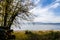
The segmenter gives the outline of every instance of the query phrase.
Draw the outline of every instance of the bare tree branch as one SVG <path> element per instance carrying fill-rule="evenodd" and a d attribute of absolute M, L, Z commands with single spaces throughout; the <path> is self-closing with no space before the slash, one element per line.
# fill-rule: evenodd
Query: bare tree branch
<path fill-rule="evenodd" d="M 32 15 L 30 13 L 29 11 L 30 10 L 30 6 L 34 6 L 32 5 L 32 2 L 30 2 L 30 0 L 4 0 L 2 1 L 0 0 L 1 3 L 0 3 L 0 6 L 3 6 L 0 8 L 0 13 L 3 16 L 0 18 L 4 19 L 3 22 L 4 25 L 2 26 L 9 27 L 9 30 L 12 24 L 13 24 L 13 22 L 16 19 L 16 17 L 22 18 L 21 19 L 26 20 L 30 19 Z M 2 13 L 1 10 L 2 10 Z M 1 9 L 1 8 L 3 8 Z M 19 16 L 19 15 L 21 15 Z M 18 24 L 20 24 L 18 23 Z M 2 18 L 3 17 L 3 18 Z M 2 21 L 1 21 L 2 22 Z M 1 23 L 0 23 L 1 24 Z"/>

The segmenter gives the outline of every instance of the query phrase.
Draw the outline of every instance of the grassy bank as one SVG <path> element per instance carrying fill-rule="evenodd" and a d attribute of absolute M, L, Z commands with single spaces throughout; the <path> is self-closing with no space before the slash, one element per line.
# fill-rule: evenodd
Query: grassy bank
<path fill-rule="evenodd" d="M 15 31 L 14 33 L 16 37 L 16 40 L 60 40 L 60 31 Z"/>

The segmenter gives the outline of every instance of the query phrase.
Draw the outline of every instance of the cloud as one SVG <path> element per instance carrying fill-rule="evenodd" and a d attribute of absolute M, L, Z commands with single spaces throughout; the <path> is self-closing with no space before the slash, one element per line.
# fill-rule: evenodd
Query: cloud
<path fill-rule="evenodd" d="M 30 10 L 30 12 L 32 12 L 33 14 L 37 15 L 37 17 L 35 17 L 34 22 L 45 22 L 45 23 L 48 23 L 49 22 L 49 23 L 60 23 L 60 16 L 56 16 L 56 15 L 54 15 L 55 13 L 53 11 L 51 11 L 52 9 L 57 8 L 60 5 L 60 3 L 59 3 L 60 0 L 57 0 L 43 8 L 41 7 L 41 4 L 38 5 L 38 6 L 35 7 L 34 9 Z M 23 25 L 23 26 L 21 26 L 22 27 L 21 30 L 29 30 L 30 29 L 30 30 L 39 30 L 40 29 L 42 30 L 43 29 L 44 30 L 44 29 L 48 29 L 49 30 L 50 29 L 58 28 L 58 26 L 57 27 L 55 27 L 56 25 L 55 26 L 50 26 L 49 24 L 48 26 L 42 25 L 42 26 L 37 26 L 36 25 L 33 27 L 31 25 Z M 35 5 L 37 5 L 40 2 L 40 0 L 33 0 Z M 12 27 L 14 30 L 20 30 L 20 29 L 14 26 Z M 18 19 L 18 22 L 20 22 L 21 23 L 22 21 L 19 21 L 19 19 Z M 20 26 L 20 23 L 19 26 Z M 45 1 L 45 0 L 44 0 Z M 24 22 L 24 21 L 23 21 Z M 36 26 L 36 27 L 35 27 Z M 34 29 L 33 29 L 34 28 Z"/>
<path fill-rule="evenodd" d="M 31 12 L 36 15 L 39 16 L 35 18 L 34 21 L 35 22 L 48 22 L 55 23 L 60 22 L 60 15 L 59 17 L 54 15 L 54 12 L 52 11 L 51 10 L 58 7 L 60 4 L 56 1 L 47 6 L 43 8 L 39 6 L 36 7 L 29 12 Z"/>
<path fill-rule="evenodd" d="M 34 0 L 34 3 L 35 5 L 39 3 L 41 1 L 39 0 Z"/>
<path fill-rule="evenodd" d="M 50 9 L 51 8 L 58 8 L 56 7 L 60 6 L 60 4 L 58 0 L 56 0 L 50 4 L 49 5 L 44 8 L 46 8 Z"/>
<path fill-rule="evenodd" d="M 60 0 L 56 0 L 58 3 Z"/>
<path fill-rule="evenodd" d="M 52 6 L 50 7 L 54 8 L 57 8 L 60 4 L 58 3 L 56 3 Z"/>

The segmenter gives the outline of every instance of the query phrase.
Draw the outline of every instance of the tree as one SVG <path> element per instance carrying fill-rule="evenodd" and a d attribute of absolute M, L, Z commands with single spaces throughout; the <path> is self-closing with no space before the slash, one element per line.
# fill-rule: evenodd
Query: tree
<path fill-rule="evenodd" d="M 2 0 L 0 3 L 0 16 L 1 14 L 0 19 L 0 26 L 8 27 L 12 27 L 10 26 L 12 25 L 14 20 L 15 20 L 16 16 L 21 18 L 25 20 L 27 20 L 27 16 L 28 18 L 30 14 L 29 13 L 29 7 L 30 7 L 32 3 L 28 0 Z M 22 16 L 19 16 L 20 15 Z"/>
<path fill-rule="evenodd" d="M 29 0 L 0 0 L 0 27 L 3 27 L 5 29 L 10 30 L 10 28 L 14 21 L 15 23 L 17 21 L 16 18 L 17 17 L 18 17 L 25 20 L 30 20 L 27 18 L 31 18 L 31 15 L 29 11 L 30 7 L 32 7 L 32 2 Z"/>

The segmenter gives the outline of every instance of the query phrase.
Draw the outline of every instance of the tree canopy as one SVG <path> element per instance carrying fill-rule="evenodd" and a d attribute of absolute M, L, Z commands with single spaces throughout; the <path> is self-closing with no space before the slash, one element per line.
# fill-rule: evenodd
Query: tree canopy
<path fill-rule="evenodd" d="M 14 23 L 12 22 L 16 22 L 13 20 L 16 20 L 16 17 L 19 17 L 20 19 L 29 20 L 31 17 L 32 16 L 30 12 L 29 11 L 32 6 L 33 8 L 33 5 L 31 1 L 29 0 L 0 0 L 0 26 L 7 27 L 12 27 L 10 26 Z"/>

